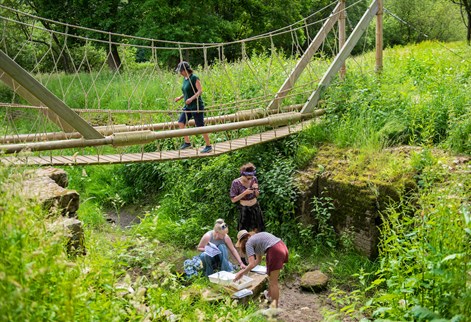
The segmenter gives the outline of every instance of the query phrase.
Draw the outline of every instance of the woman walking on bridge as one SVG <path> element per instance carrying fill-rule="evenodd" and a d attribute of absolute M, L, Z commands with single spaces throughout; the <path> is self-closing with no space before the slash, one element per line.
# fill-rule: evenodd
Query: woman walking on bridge
<path fill-rule="evenodd" d="M 185 104 L 183 108 L 183 111 L 180 116 L 178 122 L 179 129 L 184 129 L 188 121 L 193 118 L 197 127 L 204 127 L 204 112 L 203 114 L 204 104 L 201 95 L 203 91 L 201 83 L 198 77 L 194 75 L 189 63 L 185 61 L 181 61 L 176 68 L 176 72 L 180 73 L 180 75 L 184 77 L 182 88 L 183 95 L 175 98 L 175 103 L 183 99 Z M 209 136 L 206 132 L 203 136 L 206 146 L 199 152 L 204 153 L 212 152 L 212 147 L 209 138 Z M 184 142 L 179 149 L 184 149 L 192 147 L 188 136 L 184 136 Z"/>

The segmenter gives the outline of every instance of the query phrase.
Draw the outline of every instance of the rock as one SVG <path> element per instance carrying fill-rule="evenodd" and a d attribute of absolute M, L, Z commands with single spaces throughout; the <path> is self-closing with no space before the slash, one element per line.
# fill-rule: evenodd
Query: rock
<path fill-rule="evenodd" d="M 62 170 L 54 171 L 58 169 L 48 168 L 46 169 L 38 169 L 27 174 L 27 178 L 24 182 L 22 194 L 25 198 L 32 199 L 37 199 L 45 210 L 51 213 L 60 213 L 60 215 L 70 217 L 76 217 L 76 213 L 79 207 L 79 195 L 77 191 L 64 188 L 62 185 L 67 186 L 68 181 L 66 173 Z"/>
<path fill-rule="evenodd" d="M 328 282 L 328 277 L 320 271 L 316 269 L 316 271 L 307 272 L 302 276 L 300 285 L 303 289 L 315 292 L 318 292 L 326 289 Z"/>
<path fill-rule="evenodd" d="M 65 228 L 69 234 L 68 235 L 68 241 L 66 245 L 68 255 L 86 255 L 86 249 L 84 243 L 84 233 L 83 229 L 82 222 L 75 218 L 66 218 L 63 223 Z"/>
<path fill-rule="evenodd" d="M 77 215 L 76 213 L 79 207 L 79 195 L 77 191 L 66 188 L 68 184 L 68 179 L 67 174 L 64 170 L 52 168 L 40 168 L 25 173 L 26 176 L 23 185 L 21 193 L 24 198 L 36 200 L 41 204 L 42 208 L 48 212 L 51 216 L 60 215 L 51 227 L 51 229 L 62 229 L 67 239 L 66 247 L 68 254 L 73 256 L 86 254 L 86 249 L 84 243 L 84 234 L 82 222 L 76 219 Z"/>
<path fill-rule="evenodd" d="M 49 167 L 45 168 L 42 168 L 38 169 L 33 172 L 36 177 L 47 177 L 51 179 L 58 185 L 63 188 L 66 188 L 68 185 L 68 176 L 66 172 L 62 169 L 52 168 L 53 167 Z"/>

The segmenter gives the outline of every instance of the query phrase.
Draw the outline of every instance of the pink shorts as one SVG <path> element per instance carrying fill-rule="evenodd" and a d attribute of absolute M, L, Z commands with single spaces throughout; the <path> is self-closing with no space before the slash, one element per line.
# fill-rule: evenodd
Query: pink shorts
<path fill-rule="evenodd" d="M 267 271 L 268 274 L 273 271 L 279 270 L 283 267 L 284 263 L 288 263 L 289 254 L 288 250 L 285 244 L 281 240 L 271 247 L 267 249 L 266 253 L 266 257 Z"/>

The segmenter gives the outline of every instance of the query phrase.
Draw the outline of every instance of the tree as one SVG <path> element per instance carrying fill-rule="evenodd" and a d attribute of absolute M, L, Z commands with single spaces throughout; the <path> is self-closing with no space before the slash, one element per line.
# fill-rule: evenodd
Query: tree
<path fill-rule="evenodd" d="M 460 6 L 460 7 L 462 18 L 467 30 L 467 39 L 468 45 L 471 45 L 471 0 L 451 0 L 451 2 Z"/>
<path fill-rule="evenodd" d="M 47 0 L 26 0 L 22 1 L 29 6 L 34 12 L 38 16 L 65 23 L 110 32 L 110 34 L 93 34 L 101 40 L 117 42 L 116 36 L 112 33 L 133 34 L 137 28 L 137 22 L 133 17 L 135 9 L 137 6 L 136 1 L 128 0 L 57 0 L 53 1 Z M 117 70 L 121 66 L 121 61 L 116 44 L 112 44 L 108 46 L 110 51 L 107 57 L 108 66 L 113 70 Z M 53 30 L 65 27 L 52 24 L 47 22 L 43 22 L 46 28 Z M 64 54 L 62 58 L 65 71 L 71 71 L 67 57 Z M 79 30 L 68 30 L 71 32 L 83 33 L 82 36 L 86 36 L 86 32 Z M 53 39 L 58 43 L 59 39 Z M 68 40 L 77 42 L 79 40 Z M 63 32 L 65 30 L 56 30 Z"/>

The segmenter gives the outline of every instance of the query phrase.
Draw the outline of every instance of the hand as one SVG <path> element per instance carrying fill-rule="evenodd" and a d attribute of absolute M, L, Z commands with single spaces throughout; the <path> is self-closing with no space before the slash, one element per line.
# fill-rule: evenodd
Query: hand
<path fill-rule="evenodd" d="M 255 191 L 251 188 L 247 188 L 243 193 L 244 193 L 244 196 L 250 194 L 254 192 Z"/>
<path fill-rule="evenodd" d="M 252 189 L 257 190 L 258 190 L 259 187 L 257 183 L 255 183 L 252 185 Z"/>
<path fill-rule="evenodd" d="M 243 263 L 241 263 L 240 266 L 241 269 L 245 269 L 246 267 L 247 266 Z"/>
<path fill-rule="evenodd" d="M 192 101 L 191 99 L 187 99 L 185 102 L 186 105 L 190 105 Z"/>
<path fill-rule="evenodd" d="M 180 97 L 177 97 L 173 100 L 176 102 L 177 102 L 182 99 L 181 95 Z"/>
<path fill-rule="evenodd" d="M 241 278 L 243 274 L 240 273 L 242 272 L 238 272 L 238 274 L 237 272 L 233 281 L 235 282 L 240 279 L 241 279 Z"/>

